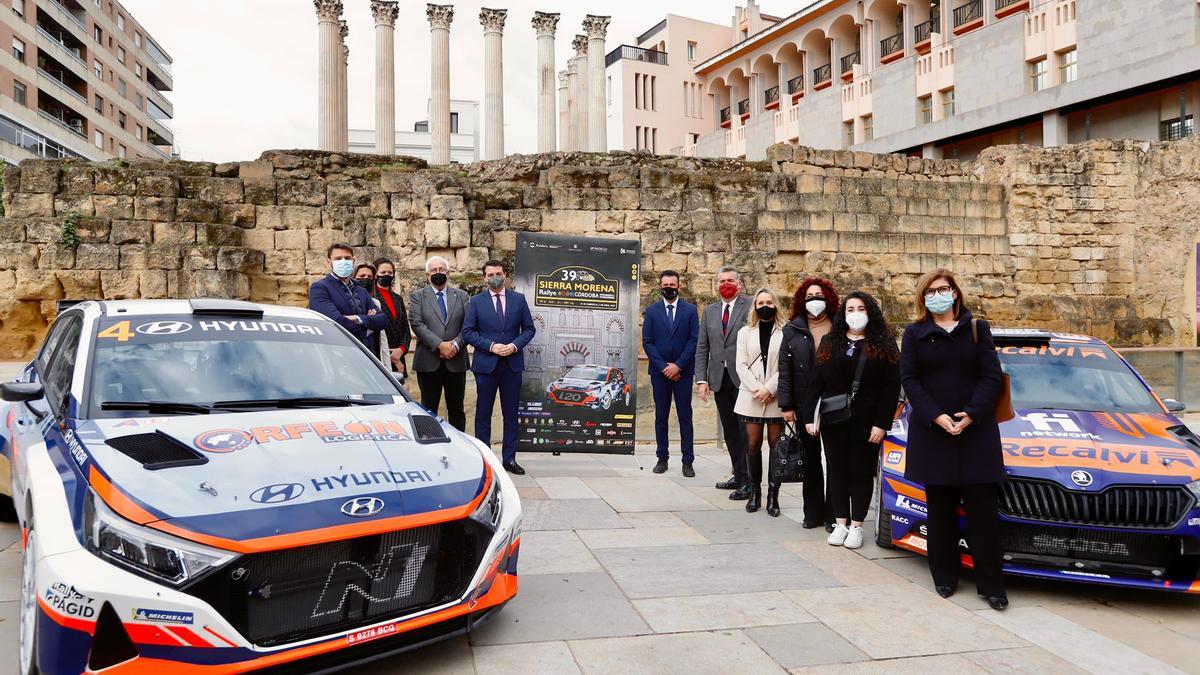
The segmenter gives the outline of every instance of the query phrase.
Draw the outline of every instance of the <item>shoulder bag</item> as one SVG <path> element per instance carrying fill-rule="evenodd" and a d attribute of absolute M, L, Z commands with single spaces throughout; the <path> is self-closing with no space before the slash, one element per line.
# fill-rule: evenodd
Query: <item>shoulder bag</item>
<path fill-rule="evenodd" d="M 858 360 L 853 381 L 849 393 L 822 398 L 819 405 L 820 417 L 820 424 L 830 426 L 842 424 L 850 420 L 853 412 L 853 403 L 858 391 L 866 361 L 866 346 L 859 348 Z"/>
<path fill-rule="evenodd" d="M 805 475 L 805 469 L 803 461 L 803 440 L 795 425 L 791 423 L 785 423 L 785 429 L 770 453 L 768 476 L 770 483 L 796 483 L 803 482 Z"/>
<path fill-rule="evenodd" d="M 1003 384 L 995 403 L 994 417 L 999 424 L 1013 419 L 1016 415 L 1011 400 L 1011 385 L 1010 376 L 1002 371 L 1001 378 Z M 978 319 L 972 318 L 972 334 L 975 344 L 979 345 L 978 330 Z"/>

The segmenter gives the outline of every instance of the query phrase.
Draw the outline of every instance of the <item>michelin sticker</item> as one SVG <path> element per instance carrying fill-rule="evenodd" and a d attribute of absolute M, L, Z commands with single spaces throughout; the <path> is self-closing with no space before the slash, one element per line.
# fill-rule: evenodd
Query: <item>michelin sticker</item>
<path fill-rule="evenodd" d="M 182 624 L 192 624 L 194 620 L 194 616 L 192 612 L 184 612 L 178 611 L 137 608 L 132 611 L 132 620 L 157 623 Z"/>
<path fill-rule="evenodd" d="M 895 502 L 895 506 L 909 511 L 923 515 L 927 515 L 928 513 L 927 507 L 923 504 L 914 501 L 903 495 L 898 494 Z"/>

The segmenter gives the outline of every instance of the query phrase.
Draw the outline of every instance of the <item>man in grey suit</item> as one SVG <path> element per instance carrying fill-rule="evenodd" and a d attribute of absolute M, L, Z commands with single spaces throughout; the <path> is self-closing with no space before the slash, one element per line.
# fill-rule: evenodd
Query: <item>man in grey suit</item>
<path fill-rule="evenodd" d="M 456 430 L 465 431 L 465 394 L 468 359 L 462 331 L 469 296 L 466 291 L 448 285 L 449 262 L 438 255 L 428 259 L 425 268 L 430 285 L 411 292 L 409 306 L 410 323 L 418 341 L 414 352 L 413 369 L 417 376 L 422 405 L 435 414 L 445 393 L 448 421 Z"/>
<path fill-rule="evenodd" d="M 699 391 L 702 401 L 707 402 L 709 394 L 713 393 L 731 462 L 732 478 L 716 484 L 715 488 L 731 490 L 729 498 L 733 500 L 746 500 L 750 494 L 746 460 L 747 440 L 744 427 L 734 411 L 740 383 L 736 368 L 737 334 L 739 329 L 747 324 L 751 301 L 741 293 L 743 287 L 739 272 L 733 266 L 724 266 L 718 272 L 716 278 L 720 300 L 705 306 L 701 322 L 696 357 Z"/>

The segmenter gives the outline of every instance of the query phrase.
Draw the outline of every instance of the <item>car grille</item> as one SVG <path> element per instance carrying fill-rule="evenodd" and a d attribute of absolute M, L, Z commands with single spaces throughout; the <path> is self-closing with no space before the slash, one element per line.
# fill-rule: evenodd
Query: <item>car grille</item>
<path fill-rule="evenodd" d="M 1084 525 L 1143 528 L 1169 528 L 1174 526 L 1192 506 L 1193 498 L 1183 486 L 1114 486 L 1099 492 L 1090 493 L 1068 490 L 1053 482 L 1016 478 L 1010 478 L 1002 484 L 1000 510 L 1009 516 L 1034 520 Z"/>
<path fill-rule="evenodd" d="M 445 603 L 462 596 L 484 557 L 492 531 L 470 519 L 353 539 L 278 551 L 246 555 L 187 590 L 214 607 L 250 642 L 260 646 L 273 646 L 357 628 Z"/>
<path fill-rule="evenodd" d="M 1026 554 L 1075 560 L 1163 568 L 1169 565 L 1179 555 L 1178 537 L 1071 527 L 1057 527 L 1012 523 L 1003 523 L 1000 538 L 1002 550 L 1007 554 Z"/>
<path fill-rule="evenodd" d="M 585 392 L 573 391 L 559 391 L 556 396 L 561 400 L 575 402 L 582 401 L 585 396 Z"/>

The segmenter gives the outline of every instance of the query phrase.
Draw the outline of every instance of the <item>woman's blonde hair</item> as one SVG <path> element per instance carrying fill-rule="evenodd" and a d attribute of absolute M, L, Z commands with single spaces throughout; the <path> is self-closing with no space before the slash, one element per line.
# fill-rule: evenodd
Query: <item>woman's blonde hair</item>
<path fill-rule="evenodd" d="M 760 320 L 754 306 L 757 300 L 758 296 L 765 293 L 769 296 L 776 310 L 775 318 L 774 322 L 777 328 L 782 328 L 786 323 L 783 313 L 778 294 L 772 289 L 767 287 L 761 287 L 756 291 L 752 297 L 751 309 L 748 316 L 747 325 L 752 328 L 756 328 L 759 324 Z"/>

